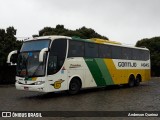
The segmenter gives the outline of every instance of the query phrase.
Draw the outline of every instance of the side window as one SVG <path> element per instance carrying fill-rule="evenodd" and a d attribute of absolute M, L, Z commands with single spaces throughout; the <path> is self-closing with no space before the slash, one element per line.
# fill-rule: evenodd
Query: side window
<path fill-rule="evenodd" d="M 133 49 L 133 59 L 136 60 L 149 60 L 149 51 L 145 50 L 135 49 Z"/>
<path fill-rule="evenodd" d="M 136 60 L 143 60 L 144 59 L 143 56 L 143 51 L 138 49 L 133 49 L 133 59 Z"/>
<path fill-rule="evenodd" d="M 122 49 L 121 51 L 122 48 L 118 46 L 112 46 L 112 58 L 115 59 L 122 59 Z"/>
<path fill-rule="evenodd" d="M 111 46 L 107 45 L 99 45 L 99 57 L 102 58 L 111 58 Z"/>
<path fill-rule="evenodd" d="M 92 58 L 97 57 L 98 57 L 98 44 L 90 43 L 85 43 L 85 57 L 92 57 L 90 58 L 94 57 Z"/>
<path fill-rule="evenodd" d="M 48 67 L 47 74 L 49 75 L 57 73 L 61 68 L 64 62 L 66 54 L 67 42 L 67 40 L 65 39 L 57 39 L 53 41 L 51 47 L 49 55 L 48 63 Z"/>
<path fill-rule="evenodd" d="M 133 60 L 138 60 L 139 59 L 138 54 L 139 56 L 138 51 L 137 49 L 132 49 L 133 53 L 132 52 L 133 56 L 133 58 L 132 56 Z"/>
<path fill-rule="evenodd" d="M 131 60 L 132 58 L 132 49 L 130 48 L 122 48 L 122 59 Z"/>
<path fill-rule="evenodd" d="M 144 58 L 145 60 L 149 60 L 150 55 L 149 51 L 144 51 Z"/>
<path fill-rule="evenodd" d="M 144 60 L 145 59 L 144 56 L 145 58 L 144 54 L 144 50 L 138 50 L 139 61 L 140 60 Z"/>
<path fill-rule="evenodd" d="M 76 41 L 74 41 L 70 40 L 69 43 L 69 48 L 68 57 L 83 57 L 84 55 L 84 42 Z"/>
<path fill-rule="evenodd" d="M 148 60 L 149 58 L 149 51 L 145 50 L 139 50 L 140 60 Z"/>

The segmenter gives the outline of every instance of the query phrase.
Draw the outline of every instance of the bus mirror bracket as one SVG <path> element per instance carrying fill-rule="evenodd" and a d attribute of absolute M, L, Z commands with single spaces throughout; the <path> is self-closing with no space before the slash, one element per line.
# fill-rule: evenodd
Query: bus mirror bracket
<path fill-rule="evenodd" d="M 43 59 L 44 53 L 48 51 L 48 48 L 44 48 L 40 51 L 39 56 L 39 62 L 43 62 Z"/>
<path fill-rule="evenodd" d="M 13 54 L 17 54 L 19 52 L 16 50 L 12 51 L 8 54 L 7 60 L 7 63 L 12 65 L 16 65 L 16 63 L 12 63 L 11 58 Z"/>

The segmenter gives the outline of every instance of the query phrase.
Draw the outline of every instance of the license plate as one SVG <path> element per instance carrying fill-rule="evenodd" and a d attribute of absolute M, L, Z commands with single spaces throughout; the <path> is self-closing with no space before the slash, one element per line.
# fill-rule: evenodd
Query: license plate
<path fill-rule="evenodd" d="M 29 87 L 24 87 L 25 90 L 29 90 Z"/>

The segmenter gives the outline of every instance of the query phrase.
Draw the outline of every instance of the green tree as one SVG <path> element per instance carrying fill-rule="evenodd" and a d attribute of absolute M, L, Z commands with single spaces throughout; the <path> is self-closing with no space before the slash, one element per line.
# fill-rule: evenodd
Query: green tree
<path fill-rule="evenodd" d="M 4 29 L 0 29 L 0 66 L 4 66 L 6 62 L 8 54 L 13 50 L 18 49 L 20 49 L 22 43 L 21 41 L 17 41 L 15 36 L 16 34 L 16 29 L 13 28 L 15 27 L 8 27 L 6 30 L 6 32 Z"/>
<path fill-rule="evenodd" d="M 143 39 L 141 40 L 136 43 L 136 46 L 139 47 L 144 46 L 150 50 L 151 65 L 152 75 L 153 76 L 160 76 L 160 37 L 155 37 L 148 39 L 149 38 Z"/>
<path fill-rule="evenodd" d="M 99 34 L 92 29 L 90 28 L 83 27 L 79 29 L 73 30 L 71 30 L 64 28 L 64 25 L 58 25 L 54 28 L 48 27 L 44 27 L 43 29 L 39 31 L 39 36 L 54 35 L 63 35 L 72 37 L 73 36 L 77 36 L 84 39 L 95 38 L 99 38 L 108 40 L 108 38 Z"/>

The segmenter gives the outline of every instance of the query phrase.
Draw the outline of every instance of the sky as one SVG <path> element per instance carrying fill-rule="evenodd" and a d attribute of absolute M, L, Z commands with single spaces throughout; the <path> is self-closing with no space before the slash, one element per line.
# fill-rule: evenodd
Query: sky
<path fill-rule="evenodd" d="M 45 27 L 56 27 L 57 24 L 62 24 L 65 28 L 69 29 L 74 30 L 78 29 L 84 26 L 88 28 L 92 28 L 98 33 L 109 38 L 111 40 L 120 42 L 124 44 L 131 45 L 135 45 L 138 40 L 145 38 L 149 38 L 157 36 L 160 36 L 160 0 L 0 0 L 0 29 L 5 29 L 10 26 L 13 26 L 17 31 L 16 37 L 20 38 L 23 37 L 30 37 L 35 34 L 38 34 L 39 31 Z"/>

